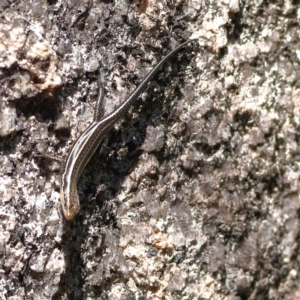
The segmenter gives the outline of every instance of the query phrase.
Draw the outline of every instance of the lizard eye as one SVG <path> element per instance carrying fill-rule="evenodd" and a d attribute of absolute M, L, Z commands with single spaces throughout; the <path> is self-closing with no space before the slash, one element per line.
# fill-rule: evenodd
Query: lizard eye
<path fill-rule="evenodd" d="M 76 192 L 73 196 L 67 194 L 65 190 L 62 188 L 61 192 L 60 197 L 63 213 L 66 219 L 68 220 L 72 220 L 79 211 L 80 210 L 79 199 L 79 198 Z"/>

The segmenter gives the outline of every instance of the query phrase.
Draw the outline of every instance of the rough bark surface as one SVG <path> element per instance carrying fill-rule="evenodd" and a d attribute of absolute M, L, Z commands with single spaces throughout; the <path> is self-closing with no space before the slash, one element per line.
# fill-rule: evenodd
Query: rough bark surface
<path fill-rule="evenodd" d="M 22 1 L 0 0 L 0 239 L 0 299 L 129 299 L 225 299 L 229 300 L 256 299 L 300 299 L 299 266 L 300 262 L 299 243 L 300 94 L 299 85 L 300 62 L 299 37 L 300 1 L 177 0 L 167 1 L 34 0 Z M 81 204 L 80 214 L 71 222 L 65 222 L 61 212 L 59 194 L 60 164 L 39 154 L 54 156 L 64 160 L 73 143 L 91 121 L 100 75 L 105 89 L 105 114 L 109 113 L 124 100 L 153 66 L 174 47 L 191 37 L 197 38 L 197 42 L 183 50 L 166 64 L 126 115 L 111 131 L 99 152 L 94 156 L 84 172 L 78 186 Z"/>

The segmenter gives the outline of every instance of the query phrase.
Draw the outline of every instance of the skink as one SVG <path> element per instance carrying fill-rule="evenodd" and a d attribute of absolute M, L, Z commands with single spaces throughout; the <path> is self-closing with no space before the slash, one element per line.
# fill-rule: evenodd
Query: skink
<path fill-rule="evenodd" d="M 188 40 L 188 41 L 180 45 L 163 58 L 148 74 L 141 83 L 131 94 L 127 99 L 123 102 L 111 113 L 107 117 L 100 118 L 100 103 L 104 93 L 101 91 L 98 97 L 97 105 L 95 110 L 93 122 L 82 134 L 77 140 L 71 150 L 67 158 L 64 171 L 61 178 L 61 184 L 60 197 L 62 208 L 64 215 L 67 220 L 72 220 L 79 211 L 80 207 L 79 197 L 77 191 L 77 185 L 79 178 L 87 164 L 99 146 L 103 138 L 123 114 L 128 110 L 131 105 L 147 87 L 147 85 L 160 68 L 171 56 L 175 54 L 187 44 L 195 40 Z"/>

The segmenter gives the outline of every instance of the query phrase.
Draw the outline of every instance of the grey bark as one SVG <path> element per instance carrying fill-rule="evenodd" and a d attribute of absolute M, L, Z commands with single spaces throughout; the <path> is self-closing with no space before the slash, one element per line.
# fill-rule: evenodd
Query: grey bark
<path fill-rule="evenodd" d="M 241 1 L 235 0 L 213 1 L 200 0 L 148 1 L 53 0 L 17 1 L 2 0 L 0 4 L 0 227 L 0 299 L 226 299 L 230 300 L 255 299 L 300 299 L 299 264 L 299 155 L 300 93 L 298 80 L 300 71 L 299 30 L 299 1 Z M 198 38 L 197 44 L 181 52 L 168 62 L 121 122 L 116 125 L 101 148 L 86 169 L 78 185 L 81 207 L 79 215 L 71 222 L 66 222 L 62 215 L 59 200 L 60 164 L 46 157 L 65 158 L 75 140 L 91 121 L 98 88 L 97 79 L 100 73 L 105 90 L 105 114 L 111 112 L 138 84 L 156 62 L 177 45 L 191 37 Z"/>

